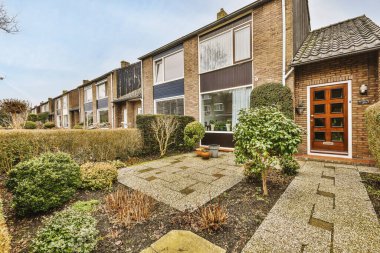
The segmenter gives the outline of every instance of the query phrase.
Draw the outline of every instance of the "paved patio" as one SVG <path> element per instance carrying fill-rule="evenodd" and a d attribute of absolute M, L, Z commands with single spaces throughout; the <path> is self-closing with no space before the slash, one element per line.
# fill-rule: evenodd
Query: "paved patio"
<path fill-rule="evenodd" d="M 243 167 L 235 165 L 233 153 L 221 153 L 219 158 L 213 158 L 209 160 L 204 160 L 198 157 L 193 153 L 170 157 L 126 168 L 120 170 L 118 179 L 121 184 L 144 193 L 181 211 L 196 209 L 235 185 L 243 179 Z"/>
<path fill-rule="evenodd" d="M 370 168 L 315 162 L 306 162 L 302 168 L 299 175 L 293 181 L 281 197 L 243 250 L 244 253 L 263 252 L 380 252 L 380 226 L 375 212 L 359 174 L 360 171 L 366 171 L 377 172 L 376 168 Z"/>

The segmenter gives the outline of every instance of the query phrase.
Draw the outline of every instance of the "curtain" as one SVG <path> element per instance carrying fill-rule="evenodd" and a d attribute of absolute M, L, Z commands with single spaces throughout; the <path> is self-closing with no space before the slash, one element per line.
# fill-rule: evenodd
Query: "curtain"
<path fill-rule="evenodd" d="M 185 52 L 181 51 L 177 53 L 169 56 L 164 59 L 164 63 L 165 67 L 164 76 L 165 81 L 168 81 L 184 77 L 184 53 Z"/>
<path fill-rule="evenodd" d="M 232 93 L 233 100 L 232 113 L 232 127 L 235 127 L 238 122 L 238 117 L 240 110 L 245 109 L 250 107 L 250 95 L 252 88 L 250 87 L 244 87 L 246 88 L 241 88 L 233 90 Z"/>
<path fill-rule="evenodd" d="M 251 27 L 247 27 L 242 29 L 235 31 L 235 60 L 236 62 L 244 60 L 251 58 L 251 37 L 250 39 L 251 33 Z"/>

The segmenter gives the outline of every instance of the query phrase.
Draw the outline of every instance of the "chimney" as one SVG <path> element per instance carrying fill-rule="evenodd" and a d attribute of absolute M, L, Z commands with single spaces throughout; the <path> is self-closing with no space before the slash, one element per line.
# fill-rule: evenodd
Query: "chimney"
<path fill-rule="evenodd" d="M 131 65 L 130 64 L 130 63 L 126 61 L 122 60 L 124 61 L 121 61 L 121 68 L 125 68 Z"/>
<path fill-rule="evenodd" d="M 219 12 L 217 14 L 217 20 L 221 19 L 228 15 L 224 9 L 222 7 Z"/>
<path fill-rule="evenodd" d="M 69 91 L 67 90 L 63 90 L 62 93 L 63 94 L 67 93 Z"/>
<path fill-rule="evenodd" d="M 85 84 L 89 83 L 89 80 L 83 80 L 83 84 Z"/>

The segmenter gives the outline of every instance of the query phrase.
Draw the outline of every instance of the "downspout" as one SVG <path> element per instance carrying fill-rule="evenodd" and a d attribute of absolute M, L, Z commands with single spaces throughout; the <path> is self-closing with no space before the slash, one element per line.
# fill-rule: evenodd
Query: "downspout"
<path fill-rule="evenodd" d="M 283 53 L 282 66 L 282 83 L 284 87 L 286 84 L 286 0 L 282 0 L 282 22 L 283 28 L 282 26 L 283 38 L 283 47 L 282 45 L 283 50 L 282 55 Z"/>
<path fill-rule="evenodd" d="M 112 111 L 111 115 L 112 125 L 111 124 L 112 128 L 112 129 L 116 128 L 114 126 L 114 115 L 115 113 L 113 99 L 114 99 L 113 94 L 113 81 L 114 75 L 112 71 L 111 74 L 111 97 L 110 101 L 112 105 Z"/>
<path fill-rule="evenodd" d="M 140 79 L 141 85 L 141 113 L 144 114 L 145 114 L 144 109 L 144 89 L 143 74 L 143 60 L 140 61 L 141 67 Z"/>

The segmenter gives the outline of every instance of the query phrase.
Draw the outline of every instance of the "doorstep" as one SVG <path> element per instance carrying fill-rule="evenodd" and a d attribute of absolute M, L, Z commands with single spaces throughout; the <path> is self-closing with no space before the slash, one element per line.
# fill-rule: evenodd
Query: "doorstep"
<path fill-rule="evenodd" d="M 330 162 L 343 164 L 356 165 L 375 166 L 376 164 L 375 160 L 371 159 L 362 159 L 352 158 L 354 159 L 348 158 L 344 158 L 324 156 L 307 155 L 303 154 L 299 154 L 295 156 L 297 159 L 307 161 L 315 161 Z"/>

